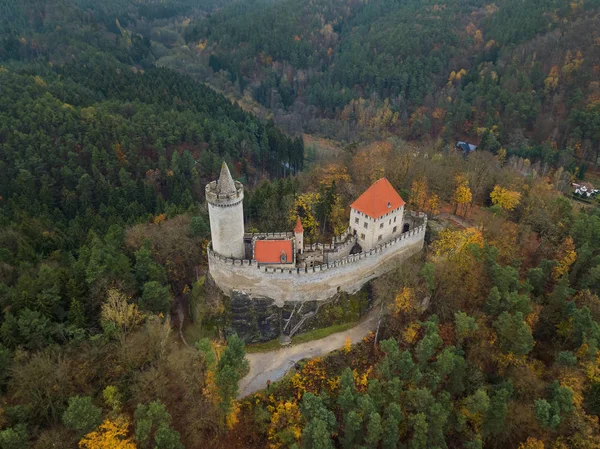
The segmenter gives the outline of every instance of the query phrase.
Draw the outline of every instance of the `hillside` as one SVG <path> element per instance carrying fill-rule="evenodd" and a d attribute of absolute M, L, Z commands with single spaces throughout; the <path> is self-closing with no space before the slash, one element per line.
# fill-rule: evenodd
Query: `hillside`
<path fill-rule="evenodd" d="M 597 199 L 571 196 L 571 182 L 590 173 L 600 152 L 600 3 L 557 0 L 448 0 L 440 4 L 429 0 L 0 0 L 0 449 L 264 449 L 600 449 L 600 213 Z M 407 209 L 429 214 L 424 251 L 353 295 L 339 294 L 306 324 L 319 329 L 294 336 L 298 342 L 350 327 L 370 306 L 379 331 L 325 357 L 297 362 L 286 377 L 239 401 L 239 381 L 250 371 L 243 336 L 232 333 L 232 304 L 215 286 L 207 272 L 206 249 L 211 235 L 203 187 L 218 176 L 223 160 L 245 187 L 243 213 L 247 232 L 290 231 L 300 216 L 306 244 L 326 243 L 347 229 L 350 204 L 376 180 L 385 177 L 406 202 Z M 452 149 L 457 138 L 480 144 L 469 156 Z M 277 340 L 252 349 L 273 349 Z"/>
<path fill-rule="evenodd" d="M 492 3 L 477 0 L 436 2 L 383 0 L 370 2 L 326 0 L 268 2 L 257 0 L 228 5 L 218 12 L 197 21 L 185 31 L 189 44 L 201 42 L 213 71 L 225 70 L 240 92 L 244 91 L 280 115 L 282 124 L 301 120 L 305 131 L 349 140 L 385 132 L 399 134 L 407 138 L 442 137 L 448 141 L 467 138 L 492 152 L 504 146 L 509 152 L 575 168 L 582 161 L 595 162 L 600 151 L 598 131 L 600 88 L 597 81 L 600 58 L 599 3 L 595 1 L 538 0 L 527 2 L 503 0 Z"/>

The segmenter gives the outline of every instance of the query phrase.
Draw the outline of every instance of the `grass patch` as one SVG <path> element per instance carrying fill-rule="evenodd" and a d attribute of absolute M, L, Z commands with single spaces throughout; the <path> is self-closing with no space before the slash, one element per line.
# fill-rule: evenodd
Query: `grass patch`
<path fill-rule="evenodd" d="M 256 353 L 267 352 L 281 348 L 280 343 L 278 338 L 273 340 L 262 343 L 258 343 L 250 344 L 246 345 L 245 350 L 246 348 L 246 353 Z"/>
<path fill-rule="evenodd" d="M 349 322 L 330 326 L 325 328 L 317 329 L 296 335 L 297 336 L 292 337 L 292 344 L 298 344 L 320 339 L 328 336 L 335 333 L 342 332 L 351 328 L 355 326 L 358 322 Z"/>
<path fill-rule="evenodd" d="M 195 343 L 204 338 L 214 339 L 218 338 L 218 334 L 217 329 L 215 325 L 209 322 L 192 322 L 189 318 L 185 320 L 182 331 L 184 337 L 188 344 L 193 346 Z"/>
<path fill-rule="evenodd" d="M 358 322 L 350 322 L 348 323 L 338 324 L 323 328 L 317 329 L 302 333 L 292 337 L 292 345 L 299 344 L 321 339 L 333 334 L 347 330 L 355 326 Z M 250 344 L 246 346 L 246 353 L 255 353 L 266 352 L 278 349 L 282 347 L 279 342 L 279 338 L 263 343 Z"/>

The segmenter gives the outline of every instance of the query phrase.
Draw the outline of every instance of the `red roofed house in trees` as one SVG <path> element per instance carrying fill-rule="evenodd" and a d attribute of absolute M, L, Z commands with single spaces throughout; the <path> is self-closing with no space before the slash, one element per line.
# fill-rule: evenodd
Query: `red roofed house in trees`
<path fill-rule="evenodd" d="M 351 205 L 350 225 L 362 249 L 366 251 L 399 235 L 403 232 L 403 219 L 405 202 L 386 178 L 381 178 L 372 185 Z"/>

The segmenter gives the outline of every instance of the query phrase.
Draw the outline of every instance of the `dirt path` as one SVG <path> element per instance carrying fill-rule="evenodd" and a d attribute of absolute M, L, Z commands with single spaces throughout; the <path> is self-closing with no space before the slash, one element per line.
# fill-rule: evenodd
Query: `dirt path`
<path fill-rule="evenodd" d="M 281 378 L 300 360 L 306 358 L 312 358 L 323 355 L 343 347 L 348 336 L 353 343 L 361 340 L 372 331 L 376 329 L 380 307 L 373 307 L 372 311 L 356 326 L 345 331 L 333 334 L 322 339 L 286 347 L 269 352 L 248 354 L 246 357 L 250 365 L 250 372 L 240 381 L 238 399 L 265 388 L 268 380 L 273 382 Z"/>

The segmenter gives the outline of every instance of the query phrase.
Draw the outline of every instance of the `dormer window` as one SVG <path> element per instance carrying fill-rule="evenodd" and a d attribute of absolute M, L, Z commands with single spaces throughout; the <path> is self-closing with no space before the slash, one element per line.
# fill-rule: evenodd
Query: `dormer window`
<path fill-rule="evenodd" d="M 388 202 L 387 205 L 388 209 L 391 208 L 391 202 Z"/>
<path fill-rule="evenodd" d="M 283 265 L 284 264 L 287 262 L 287 257 L 285 251 L 283 251 L 281 252 L 280 261 Z"/>

